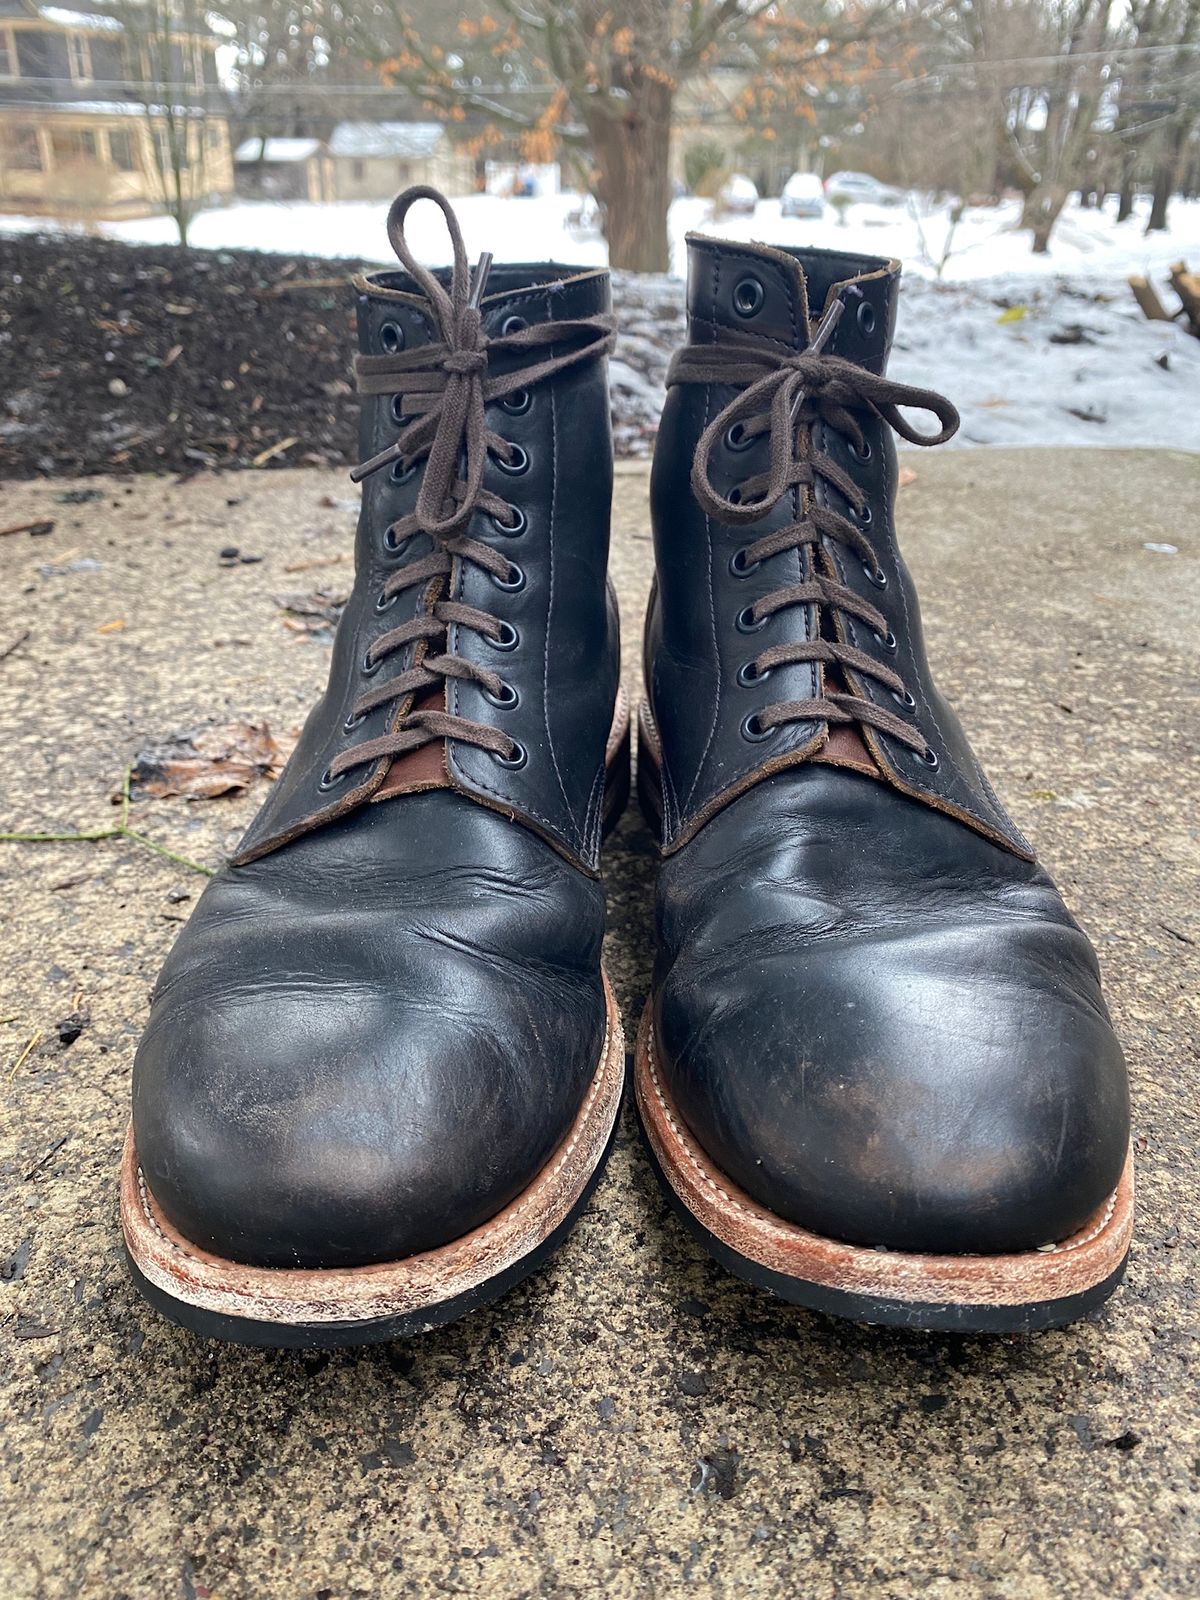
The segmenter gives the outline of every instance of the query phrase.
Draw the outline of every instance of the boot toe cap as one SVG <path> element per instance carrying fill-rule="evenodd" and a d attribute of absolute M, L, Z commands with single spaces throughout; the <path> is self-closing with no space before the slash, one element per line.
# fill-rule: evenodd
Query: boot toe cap
<path fill-rule="evenodd" d="M 754 964 L 720 985 L 667 982 L 659 1002 L 659 1037 L 671 1091 L 686 1122 L 719 1167 L 765 1208 L 818 1234 L 868 1246 L 937 1253 L 994 1253 L 1029 1249 L 1069 1237 L 1089 1219 L 1115 1189 L 1128 1147 L 1128 1100 L 1123 1059 L 1075 929 L 1024 930 L 1006 939 L 944 929 L 910 938 L 867 938 L 833 952 L 798 947 Z"/>
<path fill-rule="evenodd" d="M 489 1221 L 534 1180 L 569 1131 L 599 1064 L 607 1016 L 597 956 L 603 915 L 599 890 L 529 835 L 473 807 L 461 861 L 432 865 L 436 883 L 425 891 L 408 851 L 390 864 L 378 846 L 382 807 L 342 823 L 343 879 L 334 890 L 321 874 L 330 844 L 319 836 L 213 880 L 166 964 L 134 1065 L 133 1127 L 138 1166 L 163 1215 L 188 1241 L 222 1258 L 262 1267 L 346 1267 L 394 1261 L 447 1244 Z M 511 891 L 503 893 L 486 858 L 491 833 Z M 352 846 L 364 833 L 375 837 L 359 875 Z"/>

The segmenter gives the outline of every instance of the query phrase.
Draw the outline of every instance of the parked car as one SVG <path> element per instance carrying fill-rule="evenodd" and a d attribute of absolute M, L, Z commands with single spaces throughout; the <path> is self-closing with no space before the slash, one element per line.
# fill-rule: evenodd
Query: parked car
<path fill-rule="evenodd" d="M 808 172 L 795 172 L 787 181 L 781 193 L 780 211 L 782 217 L 819 218 L 823 216 L 825 205 L 823 181 L 816 175 Z"/>
<path fill-rule="evenodd" d="M 718 194 L 718 210 L 723 213 L 754 215 L 759 199 L 759 192 L 753 181 L 743 174 L 733 174 L 723 184 Z"/>
<path fill-rule="evenodd" d="M 850 171 L 840 171 L 827 179 L 824 186 L 826 198 L 831 202 L 846 201 L 884 206 L 901 205 L 903 197 L 900 192 L 865 173 Z"/>

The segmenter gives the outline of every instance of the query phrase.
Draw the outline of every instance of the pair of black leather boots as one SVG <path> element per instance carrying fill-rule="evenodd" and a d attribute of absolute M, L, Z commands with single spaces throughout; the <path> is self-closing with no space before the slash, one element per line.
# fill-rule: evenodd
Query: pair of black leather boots
<path fill-rule="evenodd" d="M 394 203 L 388 229 L 403 268 L 357 281 L 363 499 L 355 587 L 337 637 L 328 689 L 234 860 L 213 879 L 164 968 L 138 1055 L 121 1193 L 124 1234 L 137 1284 L 168 1315 L 200 1332 L 277 1346 L 381 1340 L 435 1326 L 499 1295 L 557 1245 L 599 1180 L 626 1077 L 622 1025 L 601 965 L 600 843 L 629 795 L 629 716 L 618 678 L 618 615 L 607 577 L 612 462 L 605 356 L 612 338 L 608 276 L 597 269 L 469 264 L 451 210 L 436 192 L 415 188 Z M 894 261 L 690 238 L 687 342 L 673 363 L 651 481 L 657 576 L 647 618 L 637 786 L 661 840 L 655 973 L 635 1052 L 637 1102 L 651 1159 L 684 1223 L 733 1271 L 800 1304 L 873 1322 L 931 1328 L 1020 1331 L 1070 1320 L 1111 1294 L 1123 1271 L 1132 1222 L 1128 1090 L 1091 947 L 991 790 L 925 662 L 916 596 L 895 542 L 893 430 L 925 444 L 949 437 L 958 421 L 948 401 L 885 377 L 900 275 Z M 418 198 L 441 205 L 453 241 L 453 268 L 430 273 L 411 257 L 404 219 Z M 899 405 L 931 410 L 939 432 L 915 436 Z"/>

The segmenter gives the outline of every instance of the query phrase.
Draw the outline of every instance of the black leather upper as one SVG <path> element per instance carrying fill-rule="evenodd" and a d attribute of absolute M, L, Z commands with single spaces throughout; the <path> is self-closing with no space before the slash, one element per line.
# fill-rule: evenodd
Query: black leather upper
<path fill-rule="evenodd" d="M 605 362 L 597 358 L 529 389 L 527 410 L 489 406 L 489 425 L 524 451 L 528 466 L 516 477 L 491 460 L 485 484 L 524 512 L 524 531 L 512 538 L 481 511 L 472 518 L 469 533 L 503 551 L 525 576 L 519 591 L 501 590 L 486 571 L 463 563 L 452 597 L 501 617 L 519 636 L 519 647 L 507 652 L 468 630 L 452 627 L 449 646 L 499 672 L 519 696 L 514 707 L 499 708 L 472 682 L 450 682 L 447 709 L 500 728 L 527 748 L 530 760 L 520 770 L 501 766 L 488 752 L 459 744 L 447 751 L 450 774 L 457 786 L 487 804 L 516 812 L 590 871 L 598 867 L 606 743 L 617 686 L 616 612 L 606 593 L 612 473 L 612 447 Z M 389 712 L 384 705 L 348 731 L 345 717 L 367 684 L 362 663 L 373 641 L 421 609 L 422 590 L 409 591 L 381 614 L 375 602 L 398 560 L 413 560 L 432 549 L 427 535 L 417 535 L 398 555 L 384 544 L 387 528 L 417 503 L 418 475 L 399 482 L 385 469 L 365 481 L 356 550 L 356 582 L 336 639 L 328 689 L 307 720 L 292 760 L 239 846 L 237 860 L 249 859 L 367 799 L 387 771 L 386 761 L 361 769 L 327 792 L 320 780 L 335 755 L 386 730 Z M 485 332 L 497 334 L 512 317 L 531 324 L 604 314 L 611 306 L 608 274 L 545 264 L 493 267 L 482 308 Z M 364 353 L 385 351 L 385 329 L 399 328 L 406 350 L 433 341 L 433 324 L 406 274 L 398 270 L 359 280 L 359 346 Z M 362 402 L 360 453 L 369 458 L 394 440 L 399 430 L 386 395 Z M 405 662 L 389 657 L 379 672 L 396 675 Z"/>
<path fill-rule="evenodd" d="M 488 405 L 488 427 L 522 446 L 528 469 L 514 477 L 490 461 L 487 481 L 524 514 L 515 537 L 476 512 L 471 536 L 502 544 L 525 578 L 519 590 L 502 590 L 469 562 L 458 562 L 455 595 L 507 622 L 514 647 L 505 651 L 457 626 L 449 648 L 484 654 L 518 695 L 516 705 L 493 705 L 474 682 L 449 682 L 449 710 L 501 727 L 529 752 L 519 771 L 450 740 L 443 756 L 453 787 L 372 799 L 387 762 L 326 793 L 320 778 L 347 741 L 382 733 L 386 708 L 344 728 L 371 641 L 421 604 L 420 588 L 379 614 L 375 602 L 394 563 L 430 550 L 426 533 L 400 554 L 387 549 L 385 530 L 414 504 L 419 472 L 400 483 L 377 471 L 364 490 L 354 591 L 337 634 L 327 691 L 309 718 L 296 751 L 230 864 L 210 882 L 163 970 L 134 1066 L 134 1137 L 139 1164 L 161 1212 L 193 1243 L 226 1258 L 266 1267 L 340 1267 L 394 1260 L 456 1240 L 493 1216 L 529 1184 L 570 1129 L 600 1061 L 607 1014 L 599 963 L 605 906 L 596 871 L 603 812 L 604 758 L 618 681 L 617 615 L 606 582 L 612 461 L 604 362 L 591 359 L 531 387 L 526 404 Z M 608 306 L 607 275 L 545 266 L 493 268 L 484 324 L 592 315 Z M 363 281 L 358 320 L 363 350 L 380 349 L 389 322 L 411 343 L 430 340 L 430 324 L 403 273 Z M 363 455 L 387 445 L 398 430 L 386 395 L 363 405 Z M 412 646 L 384 658 L 381 673 L 401 672 Z"/>
<path fill-rule="evenodd" d="M 871 1246 L 934 1252 L 990 1252 L 1032 1248 L 1069 1236 L 1115 1189 L 1129 1144 L 1125 1065 L 1104 1006 L 1094 952 L 994 795 L 927 667 L 915 591 L 897 548 L 892 517 L 897 468 L 888 428 L 864 412 L 865 460 L 827 423 L 817 422 L 812 447 L 834 458 L 869 495 L 869 538 L 880 558 L 878 577 L 833 538 L 821 543 L 840 580 L 883 612 L 895 643 L 885 656 L 912 693 L 911 717 L 940 762 L 935 771 L 885 732 L 859 729 L 879 768 L 878 778 L 811 761 L 828 734 L 822 724 L 790 722 L 749 740 L 744 719 L 769 701 L 808 700 L 823 692 L 822 663 L 784 665 L 763 682 L 739 683 L 738 667 L 771 644 L 810 639 L 823 627 L 870 654 L 884 642 L 850 616 L 818 617 L 815 604 L 780 609 L 747 638 L 744 610 L 756 597 L 812 576 L 808 550 L 789 550 L 740 575 L 731 558 L 763 531 L 796 521 L 796 493 L 750 527 L 726 527 L 701 514 L 688 485 L 696 439 L 736 390 L 698 383 L 671 389 L 656 447 L 652 491 L 657 576 L 647 624 L 645 677 L 663 758 L 663 863 L 658 886 L 654 1011 L 659 1062 L 677 1109 L 718 1167 L 770 1211 L 824 1235 Z M 852 279 L 866 315 L 842 315 L 832 353 L 883 371 L 894 318 L 897 264 L 818 251 L 798 253 L 691 239 L 688 337 L 709 343 L 735 331 L 803 349 L 809 336 L 806 295 L 819 310 L 838 283 Z M 764 439 L 745 449 L 728 442 L 711 470 L 722 494 L 763 467 Z M 847 668 L 851 689 L 898 705 L 884 685 Z M 740 314 L 738 286 L 750 279 L 763 291 L 753 318 Z M 821 479 L 818 496 L 842 497 Z"/>
<path fill-rule="evenodd" d="M 803 759 L 828 731 L 822 723 L 791 723 L 773 730 L 765 741 L 746 738 L 745 718 L 772 701 L 812 698 L 819 691 L 823 669 L 814 662 L 782 667 L 750 687 L 738 683 L 738 669 L 766 646 L 812 638 L 820 626 L 814 606 L 792 606 L 749 635 L 734 620 L 763 594 L 812 576 L 808 552 L 787 551 L 746 572 L 734 571 L 734 557 L 759 534 L 796 520 L 796 496 L 791 494 L 751 526 L 727 527 L 702 514 L 689 488 L 694 449 L 702 431 L 736 391 L 724 385 L 688 385 L 670 389 L 656 446 L 651 487 L 657 577 L 646 628 L 646 677 L 663 744 L 663 847 L 677 849 L 715 808 L 766 767 Z M 925 656 L 917 597 L 896 542 L 893 513 L 897 466 L 891 432 L 879 419 L 865 414 L 862 423 L 869 459 L 856 458 L 847 439 L 819 424 L 819 445 L 867 491 L 874 512 L 868 532 L 880 563 L 875 583 L 860 560 L 831 540 L 824 547 L 841 581 L 884 613 L 897 648 L 892 652 L 852 617 L 840 622 L 848 642 L 878 657 L 903 677 L 916 701 L 911 717 L 941 762 L 936 772 L 885 733 L 868 736 L 878 759 L 898 788 L 924 797 L 1028 858 L 1033 851 L 996 800 L 952 710 L 936 688 Z M 899 275 L 898 264 L 820 251 L 790 254 L 692 237 L 689 241 L 689 337 L 694 343 L 718 341 L 726 332 L 802 350 L 808 340 L 808 302 L 820 307 L 834 284 L 852 278 L 871 314 L 843 316 L 833 335 L 830 352 L 882 372 L 890 345 Z M 744 449 L 724 444 L 712 476 L 723 493 L 764 466 L 769 444 L 762 438 Z M 763 299 L 753 317 L 740 316 L 734 306 L 738 287 L 747 281 L 761 284 Z M 890 692 L 867 676 L 851 673 L 852 687 L 894 709 Z M 844 510 L 838 491 L 821 481 L 814 493 Z"/>

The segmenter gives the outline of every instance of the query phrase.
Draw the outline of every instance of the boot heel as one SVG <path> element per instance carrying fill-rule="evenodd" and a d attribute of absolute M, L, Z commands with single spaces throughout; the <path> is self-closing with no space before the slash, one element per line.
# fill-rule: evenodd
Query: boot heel
<path fill-rule="evenodd" d="M 622 685 L 618 690 L 605 758 L 606 773 L 603 806 L 602 836 L 607 837 L 617 825 L 629 801 L 632 780 L 631 721 L 628 693 Z"/>
<path fill-rule="evenodd" d="M 644 819 L 658 841 L 661 837 L 663 809 L 661 770 L 661 751 L 656 728 L 648 700 L 642 699 L 638 709 L 638 736 L 637 789 L 639 805 Z"/>

